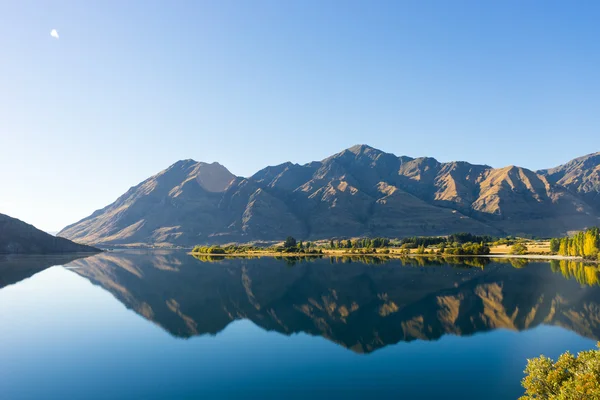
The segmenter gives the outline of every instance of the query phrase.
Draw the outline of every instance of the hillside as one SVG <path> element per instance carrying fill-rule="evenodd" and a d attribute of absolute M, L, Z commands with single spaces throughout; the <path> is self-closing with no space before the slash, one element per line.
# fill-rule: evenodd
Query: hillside
<path fill-rule="evenodd" d="M 432 158 L 399 157 L 364 145 L 357 145 L 322 160 L 302 165 L 288 163 L 267 167 L 248 178 L 236 177 L 218 163 L 208 164 L 191 160 L 180 161 L 132 188 L 113 203 L 61 231 L 60 236 L 90 244 L 189 245 L 238 241 L 279 240 L 290 234 L 306 241 L 333 237 L 439 235 L 465 231 L 478 234 L 556 236 L 600 224 L 600 155 L 590 155 L 551 170 L 535 171 L 515 166 L 499 168 L 462 162 L 441 163 Z"/>
<path fill-rule="evenodd" d="M 56 237 L 39 230 L 34 227 L 19 220 L 0 213 L 0 254 L 54 254 L 77 253 L 92 253 L 101 251 L 93 247 L 76 243 L 64 238 Z"/>
<path fill-rule="evenodd" d="M 555 168 L 539 171 L 540 174 L 546 176 L 551 183 L 559 185 L 578 195 L 598 211 L 600 211 L 600 152 L 577 158 L 565 164 Z"/>

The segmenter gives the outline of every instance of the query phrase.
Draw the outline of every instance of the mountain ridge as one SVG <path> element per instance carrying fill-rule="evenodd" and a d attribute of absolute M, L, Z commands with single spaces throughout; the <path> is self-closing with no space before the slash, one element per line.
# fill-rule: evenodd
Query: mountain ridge
<path fill-rule="evenodd" d="M 363 144 L 350 147 L 324 159 L 303 164 L 286 163 L 265 167 L 249 177 L 237 177 L 220 164 L 182 160 L 131 188 L 110 205 L 63 229 L 58 235 L 87 243 L 110 244 L 186 245 L 263 240 L 278 240 L 290 235 L 306 240 L 324 239 L 333 237 L 439 235 L 462 231 L 500 235 L 506 234 L 554 236 L 600 224 L 600 153 L 593 153 L 552 169 L 535 171 L 517 166 L 497 168 L 460 161 L 442 163 L 431 157 L 396 156 Z"/>

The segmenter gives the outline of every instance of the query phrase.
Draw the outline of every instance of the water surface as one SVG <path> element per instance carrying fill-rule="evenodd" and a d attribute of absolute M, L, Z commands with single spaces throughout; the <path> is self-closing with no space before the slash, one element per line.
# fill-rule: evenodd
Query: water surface
<path fill-rule="evenodd" d="M 553 358 L 568 349 L 573 352 L 593 348 L 600 335 L 600 288 L 597 284 L 597 271 L 572 263 L 532 263 L 527 265 L 468 260 L 468 264 L 455 260 L 433 262 L 332 259 L 293 260 L 259 259 L 198 260 L 180 251 L 132 251 L 106 253 L 47 268 L 58 260 L 0 258 L 0 385 L 3 399 L 53 398 L 130 399 L 190 398 L 431 398 L 494 399 L 517 398 L 521 393 L 520 380 L 527 359 L 543 353 Z"/>

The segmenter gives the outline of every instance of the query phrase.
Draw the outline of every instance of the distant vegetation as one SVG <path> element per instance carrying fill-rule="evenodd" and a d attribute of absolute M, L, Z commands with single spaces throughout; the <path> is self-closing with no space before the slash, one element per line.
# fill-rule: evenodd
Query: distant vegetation
<path fill-rule="evenodd" d="M 313 243 L 309 242 L 304 243 L 301 241 L 297 241 L 294 237 L 288 236 L 285 241 L 282 248 L 271 248 L 270 250 L 277 251 L 275 252 L 293 253 L 314 254 L 318 254 L 322 252 L 321 250 L 317 249 Z"/>
<path fill-rule="evenodd" d="M 191 252 L 195 254 L 220 255 L 250 254 L 257 253 L 290 253 L 313 254 L 319 254 L 323 252 L 310 242 L 303 243 L 290 236 L 285 241 L 282 246 L 266 247 L 261 247 L 250 245 L 230 245 L 222 247 L 217 245 L 211 246 L 195 246 Z"/>
<path fill-rule="evenodd" d="M 328 249 L 346 249 L 351 252 L 356 252 L 363 253 L 371 251 L 381 254 L 386 254 L 390 248 L 398 248 L 402 249 L 401 254 L 409 254 L 411 249 L 416 249 L 416 254 L 438 254 L 461 255 L 485 255 L 490 253 L 489 248 L 486 243 L 493 238 L 489 236 L 478 236 L 467 233 L 458 233 L 443 237 L 410 237 L 397 240 L 393 240 L 379 237 L 373 238 L 364 238 L 352 240 L 330 240 Z M 435 245 L 435 248 L 430 249 L 428 248 Z"/>
<path fill-rule="evenodd" d="M 550 244 L 550 248 L 553 253 L 565 256 L 575 256 L 582 257 L 585 259 L 600 260 L 600 229 L 596 227 L 579 233 L 572 237 L 556 238 L 551 239 Z"/>
<path fill-rule="evenodd" d="M 382 237 L 350 239 L 333 239 L 315 242 L 303 242 L 289 235 L 282 244 L 268 247 L 260 247 L 249 245 L 209 246 L 195 246 L 192 252 L 196 254 L 219 255 L 281 253 L 321 254 L 325 251 L 339 253 L 340 249 L 343 253 L 358 254 L 385 254 L 407 255 L 411 253 L 411 249 L 416 249 L 413 253 L 424 255 L 475 256 L 490 254 L 490 247 L 487 243 L 495 239 L 489 236 L 479 236 L 466 233 L 457 233 L 444 237 L 412 237 L 395 240 Z"/>
<path fill-rule="evenodd" d="M 525 370 L 526 376 L 522 381 L 522 385 L 526 390 L 525 395 L 520 398 L 521 400 L 538 399 L 583 399 L 600 399 L 600 350 L 591 350 L 581 352 L 576 356 L 568 352 L 561 355 L 556 362 L 547 357 L 543 356 L 529 360 Z"/>
<path fill-rule="evenodd" d="M 402 256 L 411 254 L 441 256 L 482 256 L 489 255 L 493 250 L 495 254 L 525 255 L 534 254 L 546 255 L 553 254 L 568 256 L 581 257 L 586 260 L 600 260 L 600 228 L 592 228 L 571 237 L 555 238 L 549 240 L 537 240 L 512 237 L 497 238 L 485 235 L 481 236 L 468 233 L 457 233 L 446 236 L 426 237 L 407 237 L 399 239 L 393 239 L 381 237 L 348 239 L 334 239 L 304 242 L 291 236 L 287 237 L 285 241 L 277 245 L 266 247 L 251 245 L 206 246 L 196 246 L 193 250 L 193 254 L 217 255 L 271 255 L 284 254 L 315 255 L 327 253 L 331 255 L 389 255 Z"/>
<path fill-rule="evenodd" d="M 514 255 L 522 255 L 527 254 L 528 250 L 527 246 L 525 244 L 521 243 L 515 243 L 511 248 L 510 253 Z"/>
<path fill-rule="evenodd" d="M 225 250 L 219 246 L 213 246 L 209 247 L 205 246 L 195 246 L 192 251 L 193 253 L 208 254 L 225 254 Z"/>
<path fill-rule="evenodd" d="M 452 247 L 444 249 L 444 254 L 457 255 L 459 256 L 464 255 L 475 255 L 473 256 L 482 255 L 486 255 L 490 254 L 490 249 L 488 245 L 483 242 L 479 243 L 472 243 L 468 242 L 456 247 Z"/>
<path fill-rule="evenodd" d="M 364 238 L 352 240 L 349 239 L 345 240 L 329 240 L 329 249 L 359 249 L 380 248 L 389 247 L 391 243 L 390 239 L 386 238 L 374 237 L 376 238 Z"/>
<path fill-rule="evenodd" d="M 468 243 L 488 243 L 493 241 L 496 239 L 488 235 L 480 236 L 467 233 L 456 233 L 448 236 L 430 237 L 408 237 L 400 240 L 400 245 L 407 248 L 417 248 L 420 246 L 425 246 L 425 247 L 442 244 L 442 243 L 448 246 L 458 247 L 456 245 Z"/>

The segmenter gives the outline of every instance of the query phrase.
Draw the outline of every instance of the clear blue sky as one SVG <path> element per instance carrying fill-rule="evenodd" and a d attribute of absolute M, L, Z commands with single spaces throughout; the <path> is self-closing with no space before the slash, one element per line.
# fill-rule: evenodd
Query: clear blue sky
<path fill-rule="evenodd" d="M 596 1 L 244 1 L 4 1 L 0 3 L 0 210 L 47 230 L 57 230 L 112 202 L 127 189 L 178 160 L 219 161 L 235 174 L 248 176 L 264 166 L 289 161 L 301 163 L 323 158 L 359 142 L 399 155 L 432 156 L 442 161 L 463 160 L 500 167 L 513 164 L 535 169 L 554 166 L 575 157 L 600 150 L 600 4 Z M 60 39 L 51 37 L 50 30 L 57 29 Z"/>

